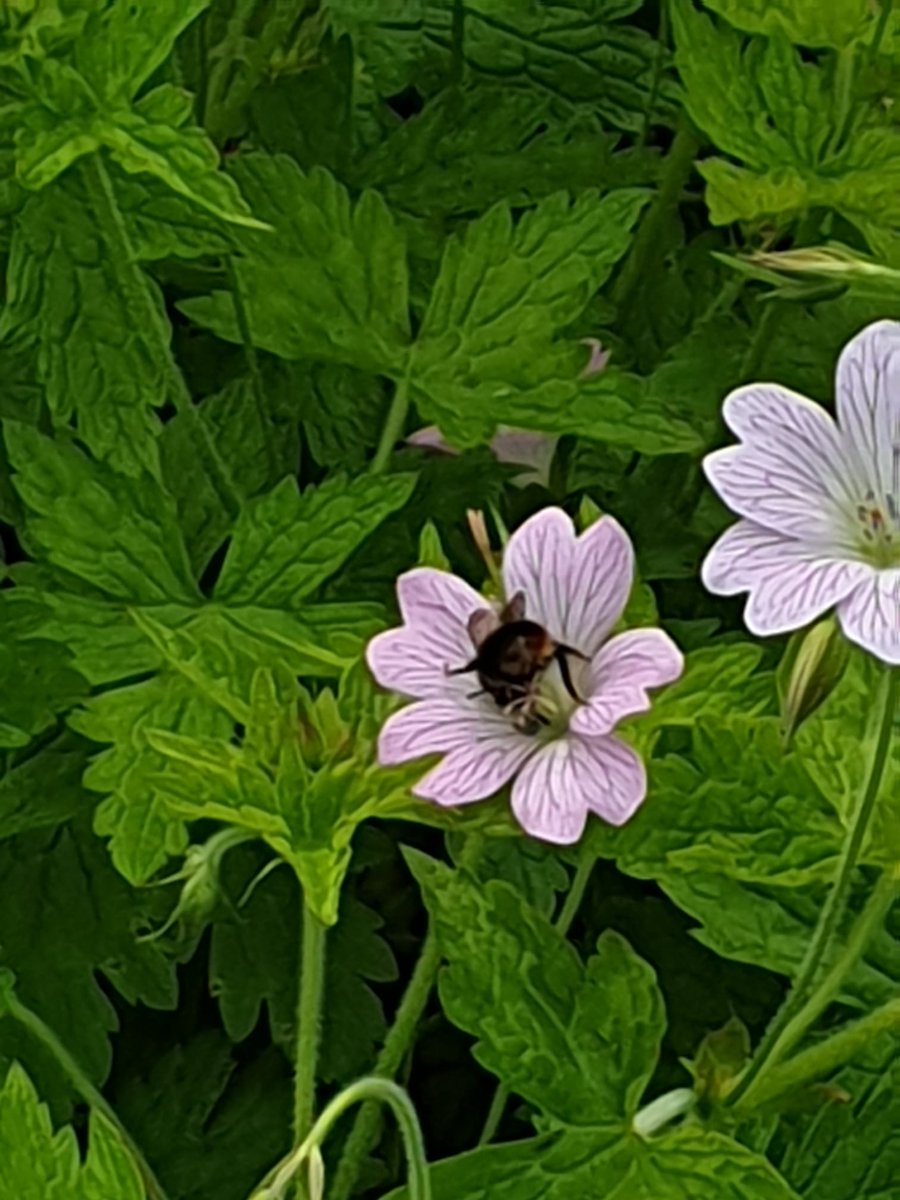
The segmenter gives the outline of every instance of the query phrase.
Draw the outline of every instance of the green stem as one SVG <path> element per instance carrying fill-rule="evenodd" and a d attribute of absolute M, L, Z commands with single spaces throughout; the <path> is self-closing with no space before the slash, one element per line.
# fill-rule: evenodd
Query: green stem
<path fill-rule="evenodd" d="M 370 473 L 375 474 L 384 473 L 395 445 L 403 431 L 409 408 L 409 388 L 408 381 L 405 377 L 397 382 L 384 424 L 377 449 L 370 465 Z"/>
<path fill-rule="evenodd" d="M 783 1059 L 837 995 L 842 984 L 861 958 L 872 936 L 881 928 L 897 894 L 898 884 L 897 868 L 892 867 L 884 872 L 853 926 L 845 944 L 830 968 L 794 1018 L 785 1026 L 777 1054 L 778 1059 Z"/>
<path fill-rule="evenodd" d="M 309 1162 L 321 1179 L 321 1164 L 320 1147 L 337 1120 L 353 1104 L 370 1100 L 388 1105 L 394 1113 L 402 1134 L 408 1167 L 408 1193 L 411 1200 L 431 1200 L 429 1172 L 419 1122 L 414 1108 L 407 1094 L 392 1081 L 368 1076 L 349 1086 L 329 1103 L 314 1125 L 307 1138 L 270 1173 L 271 1182 L 262 1185 L 251 1194 L 250 1200 L 281 1200 L 287 1188 L 304 1163 Z"/>
<path fill-rule="evenodd" d="M 663 63 L 666 54 L 669 37 L 668 24 L 668 0 L 661 0 L 657 39 L 657 52 L 654 60 L 653 71 L 644 118 L 640 135 L 636 144 L 640 148 L 646 144 L 652 122 L 662 76 Z"/>
<path fill-rule="evenodd" d="M 315 1086 L 321 1027 L 321 1014 L 324 985 L 325 941 L 326 928 L 312 912 L 304 900 L 302 907 L 302 937 L 294 1071 L 294 1113 L 293 1128 L 295 1142 L 300 1143 L 306 1138 L 312 1126 L 315 1107 Z"/>
<path fill-rule="evenodd" d="M 856 56 L 855 44 L 851 43 L 837 51 L 837 56 L 834 87 L 838 98 L 838 104 L 835 125 L 829 144 L 829 149 L 833 154 L 840 148 L 846 133 L 852 103 Z"/>
<path fill-rule="evenodd" d="M 100 151 L 81 159 L 79 167 L 90 200 L 107 243 L 111 261 L 115 264 L 119 282 L 135 328 L 148 333 L 156 343 L 159 360 L 164 366 L 166 391 L 179 414 L 190 427 L 199 454 L 214 485 L 228 512 L 235 516 L 239 511 L 242 499 L 229 470 L 216 449 L 210 430 L 201 419 L 171 348 L 171 329 L 146 274 L 138 261 L 108 173 Z"/>
<path fill-rule="evenodd" d="M 597 858 L 585 845 L 582 849 L 574 877 L 559 915 L 554 924 L 561 936 L 565 938 L 580 907 Z M 509 1090 L 501 1083 L 495 1091 L 478 1144 L 484 1145 L 490 1142 L 494 1136 L 502 1119 L 509 1096 Z"/>
<path fill-rule="evenodd" d="M 395 1076 L 410 1046 L 436 980 L 441 959 L 441 950 L 434 932 L 429 929 L 420 956 L 377 1060 L 373 1074 L 377 1078 L 391 1079 Z M 330 1200 L 349 1200 L 366 1157 L 371 1153 L 377 1139 L 379 1123 L 379 1106 L 375 1102 L 364 1104 L 357 1115 L 344 1147 L 329 1194 Z"/>
<path fill-rule="evenodd" d="M 781 1009 L 767 1030 L 751 1062 L 725 1101 L 730 1106 L 748 1098 L 766 1072 L 776 1064 L 805 1031 L 798 1021 L 808 1002 L 819 995 L 814 989 L 846 910 L 853 876 L 869 826 L 888 759 L 900 675 L 900 671 L 888 669 L 881 691 L 880 704 L 876 710 L 877 732 L 870 770 L 862 797 L 849 828 L 839 862 L 834 884 L 823 907 L 796 979 Z M 848 965 L 853 957 L 844 953 L 843 962 Z M 829 986 L 836 986 L 836 981 L 828 975 Z"/>
<path fill-rule="evenodd" d="M 881 9 L 878 21 L 869 50 L 870 59 L 874 61 L 878 54 L 891 14 L 893 7 L 893 0 L 882 0 Z"/>
<path fill-rule="evenodd" d="M 677 209 L 683 188 L 692 171 L 699 142 L 687 120 L 683 117 L 665 161 L 657 193 L 641 224 L 613 291 L 613 298 L 622 317 L 629 310 L 645 280 L 650 277 L 653 264 L 664 251 L 662 233 L 669 218 Z"/>
<path fill-rule="evenodd" d="M 10 992 L 4 996 L 4 1010 L 31 1033 L 49 1052 L 58 1063 L 76 1091 L 91 1108 L 101 1113 L 114 1128 L 133 1159 L 144 1182 L 148 1200 L 167 1200 L 166 1194 L 140 1150 L 107 1100 L 91 1081 L 53 1030 L 35 1013 Z"/>
<path fill-rule="evenodd" d="M 752 1095 L 748 1092 L 735 1107 L 736 1112 L 748 1112 L 818 1079 L 825 1078 L 841 1066 L 850 1061 L 871 1041 L 886 1032 L 895 1032 L 900 1026 L 900 998 L 895 998 L 830 1037 L 791 1058 L 788 1062 L 769 1071 L 754 1090 Z"/>

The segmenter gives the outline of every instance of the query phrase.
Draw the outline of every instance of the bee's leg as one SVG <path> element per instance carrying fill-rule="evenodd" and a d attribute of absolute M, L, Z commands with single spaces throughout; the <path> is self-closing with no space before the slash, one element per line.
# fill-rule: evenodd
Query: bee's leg
<path fill-rule="evenodd" d="M 444 666 L 444 673 L 448 675 L 456 675 L 474 672 L 477 668 L 478 660 L 474 659 L 464 666 L 456 668 L 451 668 L 447 665 Z"/>
<path fill-rule="evenodd" d="M 571 653 L 586 661 L 586 656 L 570 647 L 561 645 L 556 648 L 555 656 L 559 664 L 560 672 L 565 688 L 571 697 L 579 704 L 585 703 L 583 699 L 576 690 L 573 683 L 567 659 L 567 654 Z"/>

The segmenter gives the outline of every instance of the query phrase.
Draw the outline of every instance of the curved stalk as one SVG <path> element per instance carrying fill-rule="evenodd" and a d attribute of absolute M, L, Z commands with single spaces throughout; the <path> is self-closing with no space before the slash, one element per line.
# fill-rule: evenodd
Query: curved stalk
<path fill-rule="evenodd" d="M 819 1011 L 816 986 L 847 907 L 852 880 L 870 823 L 887 764 L 900 678 L 900 671 L 889 669 L 886 674 L 877 711 L 877 729 L 870 769 L 862 797 L 847 834 L 833 886 L 823 907 L 796 980 L 780 1011 L 766 1032 L 751 1062 L 724 1102 L 730 1106 L 746 1100 L 758 1085 L 757 1081 L 780 1060 L 800 1038 Z M 853 955 L 842 955 L 844 974 L 856 959 L 857 952 L 855 946 Z M 832 971 L 827 978 L 829 987 L 835 989 L 840 983 Z"/>
<path fill-rule="evenodd" d="M 320 1200 L 323 1172 L 320 1148 L 335 1122 L 353 1104 L 370 1100 L 386 1103 L 393 1110 L 402 1134 L 408 1169 L 408 1191 L 410 1200 L 430 1200 L 430 1181 L 419 1122 L 414 1108 L 406 1092 L 390 1080 L 366 1077 L 349 1086 L 328 1104 L 303 1142 L 294 1150 L 270 1173 L 269 1180 L 251 1193 L 250 1200 L 281 1200 L 305 1163 L 310 1169 L 312 1200 Z"/>

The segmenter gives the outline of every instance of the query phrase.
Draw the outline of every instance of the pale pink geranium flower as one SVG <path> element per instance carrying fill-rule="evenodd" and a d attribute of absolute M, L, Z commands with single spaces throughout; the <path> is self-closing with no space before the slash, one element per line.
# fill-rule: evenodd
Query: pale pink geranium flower
<path fill-rule="evenodd" d="M 470 619 L 474 613 L 491 611 L 485 598 L 451 573 L 425 568 L 412 569 L 398 579 L 398 598 L 404 625 L 374 637 L 366 654 L 371 671 L 380 684 L 415 701 L 389 718 L 380 732 L 379 761 L 390 766 L 432 754 L 444 757 L 415 787 L 415 794 L 447 807 L 483 800 L 512 780 L 512 810 L 525 831 L 547 841 L 566 844 L 579 840 L 590 811 L 616 826 L 626 822 L 646 796 L 646 777 L 642 759 L 612 732 L 623 717 L 649 709 L 648 689 L 671 682 L 680 675 L 684 660 L 673 642 L 659 629 L 645 628 L 609 636 L 626 603 L 633 579 L 633 550 L 626 533 L 613 518 L 603 517 L 577 538 L 570 518 L 559 508 L 548 508 L 533 516 L 511 536 L 501 567 L 507 597 L 523 593 L 526 618 L 542 625 L 553 639 L 585 655 L 567 659 L 579 703 L 568 694 L 556 663 L 542 674 L 537 685 L 550 723 L 528 733 L 489 695 L 479 694 L 475 675 L 448 675 L 474 658 Z"/>
<path fill-rule="evenodd" d="M 714 452 L 705 459 L 706 474 L 724 501 L 742 518 L 717 541 L 703 564 L 703 581 L 712 592 L 729 595 L 749 591 L 744 618 L 750 631 L 759 635 L 779 634 L 802 627 L 834 607 L 845 635 L 887 663 L 900 666 L 900 323 L 882 320 L 866 328 L 846 345 L 839 359 L 836 377 L 837 424 L 821 406 L 776 384 L 742 386 L 727 397 L 722 415 L 742 444 Z"/>

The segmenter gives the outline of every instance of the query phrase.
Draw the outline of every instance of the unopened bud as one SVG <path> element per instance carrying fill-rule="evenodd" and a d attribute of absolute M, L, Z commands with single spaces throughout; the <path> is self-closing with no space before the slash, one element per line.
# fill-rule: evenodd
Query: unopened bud
<path fill-rule="evenodd" d="M 849 658 L 849 649 L 834 618 L 830 616 L 807 631 L 793 636 L 778 669 L 778 676 L 785 744 L 789 743 L 798 728 L 827 698 L 841 680 Z"/>
<path fill-rule="evenodd" d="M 750 1038 L 746 1027 L 737 1017 L 732 1017 L 723 1027 L 707 1035 L 701 1044 L 691 1067 L 698 1094 L 713 1104 L 725 1096 L 748 1063 L 750 1055 Z"/>
<path fill-rule="evenodd" d="M 469 509 L 467 513 L 467 519 L 474 543 L 486 565 L 492 584 L 498 595 L 503 595 L 503 586 L 498 557 L 492 549 L 486 523 L 483 512 Z"/>

